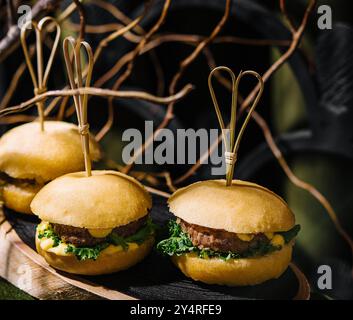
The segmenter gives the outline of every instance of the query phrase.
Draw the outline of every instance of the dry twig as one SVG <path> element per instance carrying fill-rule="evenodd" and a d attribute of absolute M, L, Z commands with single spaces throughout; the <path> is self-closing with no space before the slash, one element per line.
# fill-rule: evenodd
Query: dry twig
<path fill-rule="evenodd" d="M 2 62 L 14 49 L 18 47 L 19 44 L 20 30 L 16 24 L 14 24 L 9 28 L 7 33 L 5 37 L 0 41 L 0 62 Z M 32 18 L 34 19 L 41 15 L 44 12 L 48 13 L 56 8 L 62 0 L 38 0 L 32 9 Z"/>
<path fill-rule="evenodd" d="M 92 87 L 82 88 L 74 90 L 53 90 L 36 96 L 18 105 L 7 108 L 0 111 L 0 117 L 11 114 L 24 111 L 28 109 L 33 106 L 37 102 L 49 97 L 66 96 L 81 95 L 85 94 L 105 97 L 112 96 L 116 98 L 133 99 L 139 99 L 155 103 L 164 104 L 168 104 L 174 101 L 178 101 L 184 97 L 193 89 L 192 85 L 188 84 L 181 90 L 177 93 L 173 95 L 166 97 L 158 97 L 148 93 L 141 91 L 113 91 L 115 90 L 96 88 Z"/>
<path fill-rule="evenodd" d="M 335 211 L 330 203 L 323 194 L 312 185 L 304 181 L 296 176 L 293 172 L 289 166 L 282 153 L 276 144 L 274 139 L 268 126 L 266 122 L 261 115 L 254 111 L 252 117 L 261 129 L 268 145 L 273 154 L 282 168 L 286 175 L 293 184 L 301 189 L 305 190 L 311 194 L 324 208 L 328 214 L 336 229 L 349 246 L 353 256 L 353 241 L 349 235 L 343 227 L 340 222 Z M 352 273 L 353 275 L 353 268 Z"/>
<path fill-rule="evenodd" d="M 281 55 L 279 59 L 274 62 L 270 67 L 262 76 L 264 82 L 267 82 L 270 77 L 290 58 L 295 51 L 299 44 L 307 24 L 309 16 L 313 9 L 316 3 L 316 0 L 310 0 L 305 12 L 300 25 L 296 31 L 292 35 L 292 41 L 290 45 L 286 51 Z M 202 163 L 201 159 L 207 159 L 210 153 L 209 152 L 203 154 L 197 162 L 185 173 L 181 176 L 174 180 L 174 184 L 177 185 L 181 183 L 187 179 L 195 173 Z M 243 102 L 240 109 L 239 113 L 239 117 L 249 105 L 252 101 L 256 95 L 259 89 L 258 84 L 251 92 Z M 221 140 L 221 134 L 218 140 L 211 145 L 209 150 L 215 150 Z"/>
<path fill-rule="evenodd" d="M 23 61 L 17 69 L 12 78 L 4 96 L 0 103 L 0 109 L 7 107 L 21 79 L 26 69 L 26 63 L 24 62 Z M 57 22 L 62 22 L 70 16 L 74 11 L 76 7 L 77 6 L 73 3 L 72 3 L 62 12 L 58 15 Z M 32 58 L 35 51 L 35 46 L 31 45 L 29 49 L 29 54 L 31 58 Z M 48 26 L 48 30 L 53 31 L 51 30 L 53 26 Z M 47 46 L 50 47 L 52 46 Z"/>
<path fill-rule="evenodd" d="M 79 13 L 80 23 L 79 35 L 79 39 L 84 40 L 85 36 L 86 17 L 86 15 L 84 7 L 80 0 L 73 0 Z"/>
<path fill-rule="evenodd" d="M 225 10 L 223 15 L 221 19 L 212 32 L 209 37 L 200 42 L 189 56 L 181 62 L 180 66 L 178 71 L 173 78 L 169 87 L 169 93 L 172 94 L 175 92 L 177 84 L 183 75 L 186 70 L 190 65 L 198 56 L 203 50 L 219 33 L 222 29 L 226 22 L 229 16 L 232 0 L 226 0 Z M 130 160 L 128 165 L 124 168 L 123 172 L 128 173 L 131 169 L 135 160 L 140 156 L 153 141 L 158 135 L 161 131 L 161 129 L 166 127 L 169 123 L 173 117 L 174 102 L 169 104 L 164 118 L 160 124 L 154 132 L 136 152 Z"/>
<path fill-rule="evenodd" d="M 309 17 L 315 6 L 317 0 L 309 0 L 309 3 L 303 16 L 302 20 L 298 29 L 290 29 L 292 36 L 292 43 L 281 57 L 262 75 L 264 82 L 266 82 L 270 78 L 272 74 L 278 70 L 292 55 L 298 47 L 301 39 L 306 28 Z M 257 85 L 248 96 L 244 101 L 241 107 L 240 113 L 246 109 L 255 97 L 260 87 Z M 286 0 L 280 0 L 281 5 Z M 280 5 L 282 10 L 286 6 Z M 286 12 L 282 11 L 285 16 L 287 16 Z"/>
<path fill-rule="evenodd" d="M 140 54 L 143 48 L 155 32 L 157 32 L 165 20 L 170 6 L 171 0 L 165 0 L 164 6 L 160 16 L 156 23 L 150 30 L 142 39 L 131 53 L 131 57 L 128 63 L 125 71 L 117 80 L 114 84 L 112 88 L 114 90 L 119 90 L 124 81 L 129 77 L 132 71 L 134 65 L 134 61 L 136 57 Z M 109 97 L 108 102 L 108 120 L 102 129 L 97 135 L 97 140 L 100 141 L 104 136 L 108 132 L 112 126 L 114 121 L 113 104 L 113 99 Z"/>

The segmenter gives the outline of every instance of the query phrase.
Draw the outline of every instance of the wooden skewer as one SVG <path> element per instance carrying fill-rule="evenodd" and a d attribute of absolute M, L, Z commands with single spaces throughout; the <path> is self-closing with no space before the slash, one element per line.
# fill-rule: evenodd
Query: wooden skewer
<path fill-rule="evenodd" d="M 262 95 L 264 87 L 264 83 L 262 77 L 257 72 L 249 70 L 250 71 L 242 71 L 241 70 L 237 78 L 230 68 L 224 66 L 220 66 L 213 69 L 210 73 L 208 79 L 208 84 L 211 96 L 222 132 L 222 136 L 226 151 L 225 150 L 226 173 L 226 186 L 231 186 L 234 174 L 234 169 L 237 158 L 238 149 L 244 132 L 249 121 L 252 113 L 256 107 Z M 257 78 L 260 85 L 260 89 L 252 105 L 249 110 L 246 118 L 235 140 L 235 138 L 237 115 L 237 101 L 239 84 L 241 79 L 244 75 L 251 75 Z M 224 71 L 228 72 L 232 80 L 232 97 L 231 108 L 230 133 L 230 139 L 227 138 L 226 129 L 219 105 L 213 88 L 212 81 L 214 73 L 219 71 Z"/>
<path fill-rule="evenodd" d="M 57 50 L 60 38 L 61 32 L 60 26 L 54 18 L 50 17 L 45 17 L 37 23 L 33 21 L 29 21 L 21 28 L 21 42 L 26 62 L 34 87 L 34 95 L 37 96 L 46 92 L 47 90 L 47 84 L 49 76 L 53 63 L 55 54 Z M 43 33 L 46 31 L 51 31 L 48 29 L 54 25 L 56 31 L 55 38 L 49 57 L 46 67 L 44 68 L 43 51 L 43 47 L 42 43 L 43 39 Z M 26 42 L 27 32 L 30 26 L 35 29 L 36 41 L 37 67 L 37 74 L 35 73 L 33 65 L 31 61 L 29 50 Z M 45 120 L 44 109 L 45 99 L 37 102 L 37 106 L 40 123 L 41 131 L 44 131 L 44 118 Z"/>
<path fill-rule="evenodd" d="M 93 67 L 93 53 L 89 44 L 84 41 L 76 41 L 73 37 L 69 36 L 64 39 L 63 46 L 64 55 L 69 81 L 71 89 L 75 89 L 89 87 L 91 82 Z M 86 175 L 91 177 L 91 161 L 89 147 L 89 125 L 87 119 L 87 108 L 88 94 L 79 94 L 73 96 L 75 106 L 79 125 L 79 132 L 82 138 L 83 151 L 84 155 Z M 81 48 L 85 49 L 87 56 L 87 68 L 86 81 L 83 83 L 83 75 L 81 61 Z M 73 59 L 70 58 L 69 45 L 72 49 Z"/>

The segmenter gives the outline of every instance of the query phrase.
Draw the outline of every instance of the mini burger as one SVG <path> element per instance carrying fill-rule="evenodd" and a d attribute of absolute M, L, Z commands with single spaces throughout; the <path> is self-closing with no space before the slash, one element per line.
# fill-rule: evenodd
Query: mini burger
<path fill-rule="evenodd" d="M 171 221 L 169 227 L 170 237 L 157 245 L 158 250 L 164 254 L 170 256 L 174 264 L 189 278 L 206 283 L 233 286 L 255 285 L 274 278 L 278 278 L 287 268 L 291 260 L 292 248 L 296 236 L 300 229 L 299 225 L 295 225 L 295 217 L 284 201 L 276 194 L 265 188 L 253 183 L 233 179 L 232 185 L 226 186 L 225 180 L 214 180 L 195 183 L 174 193 L 168 201 L 170 210 L 176 217 L 176 221 Z"/>
<path fill-rule="evenodd" d="M 0 138 L 0 177 L 2 189 L 2 196 L 5 206 L 18 212 L 31 214 L 30 204 L 37 192 L 48 182 L 62 175 L 72 172 L 80 171 L 84 169 L 84 163 L 81 145 L 81 137 L 78 132 L 77 126 L 69 123 L 58 121 L 45 121 L 45 130 L 41 131 L 40 124 L 37 122 L 28 123 L 11 129 Z M 100 151 L 98 145 L 91 136 L 90 141 L 91 158 L 98 161 L 100 157 Z"/>
<path fill-rule="evenodd" d="M 113 171 L 92 171 L 92 176 L 87 177 L 85 172 L 67 174 L 51 182 L 41 189 L 35 197 L 31 205 L 32 212 L 42 220 L 37 228 L 35 241 L 38 253 L 44 257 L 48 264 L 57 269 L 71 273 L 85 275 L 94 275 L 107 274 L 126 269 L 142 260 L 150 251 L 154 243 L 154 228 L 148 213 L 151 207 L 151 197 L 141 184 L 129 176 Z"/>

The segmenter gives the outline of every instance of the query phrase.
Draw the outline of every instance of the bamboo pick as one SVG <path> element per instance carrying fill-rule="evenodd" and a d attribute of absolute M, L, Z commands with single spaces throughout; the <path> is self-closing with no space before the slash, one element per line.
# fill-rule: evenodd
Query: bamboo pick
<path fill-rule="evenodd" d="M 22 26 L 20 38 L 27 66 L 28 67 L 34 88 L 34 95 L 37 96 L 46 92 L 47 92 L 47 84 L 49 76 L 53 63 L 55 54 L 57 50 L 60 38 L 61 32 L 60 26 L 54 18 L 50 17 L 45 17 L 38 22 L 29 21 Z M 42 37 L 44 32 L 48 29 L 49 25 L 54 25 L 56 30 L 55 39 L 45 69 L 44 69 Z M 37 74 L 35 73 L 33 65 L 31 61 L 29 50 L 26 42 L 27 32 L 30 26 L 35 29 L 36 41 L 37 69 Z M 45 120 L 44 109 L 45 99 L 37 102 L 37 106 L 40 124 L 41 131 L 44 131 L 44 118 Z"/>
<path fill-rule="evenodd" d="M 226 176 L 226 185 L 230 186 L 233 180 L 235 164 L 237 160 L 237 155 L 241 139 L 252 114 L 258 103 L 263 93 L 264 83 L 262 77 L 257 72 L 249 70 L 242 72 L 241 70 L 237 78 L 230 68 L 224 66 L 220 66 L 213 69 L 210 73 L 208 79 L 208 85 L 218 120 L 222 131 L 222 137 L 225 146 Z M 231 118 L 230 121 L 230 138 L 228 142 L 226 132 L 226 128 L 216 96 L 213 88 L 212 81 L 213 75 L 219 71 L 226 71 L 231 76 L 232 84 Z M 237 101 L 239 84 L 242 77 L 247 75 L 251 75 L 257 78 L 260 86 L 260 89 L 244 121 L 235 140 L 237 109 Z"/>
<path fill-rule="evenodd" d="M 93 53 L 89 44 L 84 41 L 76 41 L 73 37 L 69 36 L 64 39 L 63 44 L 63 49 L 66 67 L 71 89 L 77 89 L 87 87 L 89 87 L 91 82 L 93 67 Z M 85 168 L 87 177 L 91 176 L 91 161 L 89 147 L 89 125 L 87 121 L 87 108 L 88 94 L 75 94 L 73 97 L 77 115 L 78 121 L 79 132 L 82 138 L 82 142 L 85 164 Z M 83 83 L 83 75 L 81 61 L 81 48 L 85 49 L 87 56 L 87 68 L 83 68 L 87 70 L 85 83 Z M 70 58 L 69 45 L 72 49 L 73 59 Z M 75 68 L 76 74 L 75 76 L 74 68 Z"/>

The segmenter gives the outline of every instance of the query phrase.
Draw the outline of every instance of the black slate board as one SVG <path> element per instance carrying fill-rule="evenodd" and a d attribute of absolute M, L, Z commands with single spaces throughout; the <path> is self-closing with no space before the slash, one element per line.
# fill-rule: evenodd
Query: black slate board
<path fill-rule="evenodd" d="M 231 299 L 292 299 L 297 292 L 298 284 L 296 277 L 290 268 L 278 279 L 269 281 L 261 285 L 250 287 L 243 287 L 231 288 L 223 286 L 213 285 L 207 285 L 189 280 L 172 264 L 168 258 L 164 257 L 153 251 L 148 257 L 139 264 L 127 270 L 112 275 L 81 277 L 90 281 L 132 296 L 141 299 L 208 299 L 212 300 Z M 34 242 L 35 232 L 35 228 L 38 223 L 37 217 L 19 214 L 5 208 L 5 214 L 9 222 L 14 228 L 21 239 L 28 245 L 35 250 Z M 151 215 L 155 223 L 162 226 L 173 216 L 168 211 L 165 198 L 157 196 L 153 196 L 153 207 Z"/>

